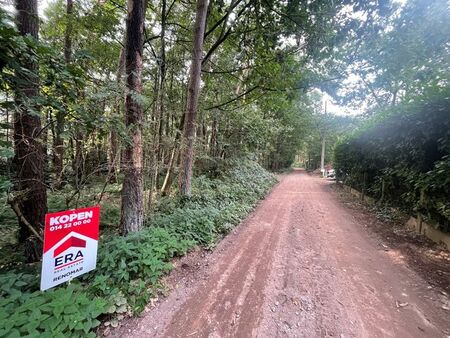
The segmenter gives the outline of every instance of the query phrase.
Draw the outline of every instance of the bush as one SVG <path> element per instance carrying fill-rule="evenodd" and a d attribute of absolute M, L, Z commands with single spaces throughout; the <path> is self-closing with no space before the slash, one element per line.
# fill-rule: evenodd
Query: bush
<path fill-rule="evenodd" d="M 170 258 L 183 255 L 196 243 L 182 238 L 178 234 L 169 232 L 165 229 L 154 227 L 123 237 L 114 237 L 103 241 L 99 249 L 97 268 L 93 273 L 89 274 L 84 278 L 86 282 L 91 282 L 90 293 L 108 298 L 114 297 L 118 298 L 119 305 L 116 301 L 111 302 L 109 313 L 118 312 L 110 310 L 116 306 L 134 312 L 139 312 L 143 310 L 150 296 L 148 285 L 155 286 L 162 275 L 171 270 Z M 123 296 L 127 299 L 126 303 L 121 304 Z"/>
<path fill-rule="evenodd" d="M 2 297 L 0 301 L 0 336 L 11 337 L 62 337 L 94 337 L 95 335 L 90 331 L 101 323 L 96 318 L 106 310 L 107 301 L 98 297 L 92 298 L 80 285 L 72 284 L 67 287 L 54 289 L 43 293 L 39 291 L 31 292 L 24 291 L 28 280 L 33 286 L 33 281 L 29 280 L 30 275 L 10 275 L 2 277 L 2 281 L 8 280 L 8 288 L 2 287 Z"/>
<path fill-rule="evenodd" d="M 194 179 L 192 199 L 164 198 L 160 200 L 157 211 L 148 223 L 149 227 L 140 232 L 124 237 L 105 235 L 101 236 L 96 270 L 81 277 L 68 286 L 61 286 L 45 292 L 37 291 L 39 287 L 39 265 L 32 266 L 22 265 L 8 272 L 0 273 L 0 337 L 84 337 L 95 336 L 92 330 L 100 324 L 99 316 L 103 315 L 113 326 L 117 325 L 117 319 L 125 315 L 142 311 L 153 293 L 157 291 L 160 278 L 171 269 L 170 260 L 174 257 L 184 255 L 191 248 L 197 245 L 211 247 L 249 212 L 254 205 L 270 188 L 275 182 L 274 176 L 255 163 L 247 160 L 224 162 L 217 179 L 210 179 L 204 176 Z"/>
<path fill-rule="evenodd" d="M 413 102 L 397 107 L 392 111 L 385 112 L 367 123 L 365 127 L 347 138 L 336 147 L 335 158 L 338 179 L 359 190 L 364 189 L 369 195 L 402 208 L 408 212 L 420 211 L 428 220 L 435 221 L 444 231 L 450 231 L 450 203 L 448 197 L 450 186 L 450 95 L 443 93 L 437 95 L 420 98 Z"/>
<path fill-rule="evenodd" d="M 193 194 L 191 198 L 186 200 L 180 200 L 169 208 L 166 206 L 160 207 L 149 223 L 155 227 L 165 228 L 195 243 L 209 247 L 213 246 L 222 235 L 226 233 L 246 215 L 260 198 L 264 196 L 276 180 L 274 175 L 265 170 L 254 161 L 246 159 L 240 161 L 235 160 L 224 163 L 218 178 L 213 180 L 203 176 L 193 179 Z"/>

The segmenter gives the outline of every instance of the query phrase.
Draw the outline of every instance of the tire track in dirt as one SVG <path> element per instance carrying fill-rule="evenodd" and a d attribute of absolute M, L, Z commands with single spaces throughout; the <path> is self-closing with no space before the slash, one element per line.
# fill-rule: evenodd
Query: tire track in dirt
<path fill-rule="evenodd" d="M 273 199 L 271 194 L 263 204 L 270 203 L 274 208 L 266 208 L 261 205 L 255 215 L 246 226 L 249 230 L 246 238 L 241 238 L 232 244 L 241 249 L 232 260 L 223 262 L 220 268 L 210 278 L 210 283 L 198 290 L 175 314 L 171 324 L 163 336 L 172 337 L 183 337 L 187 334 L 194 337 L 218 337 L 251 336 L 252 327 L 248 327 L 247 323 L 257 323 L 264 293 L 260 289 L 264 287 L 267 274 L 271 267 L 271 262 L 274 254 L 273 246 L 278 242 L 280 221 L 289 210 L 289 206 Z M 190 332 L 185 331 L 188 327 Z"/>
<path fill-rule="evenodd" d="M 207 257 L 205 265 L 193 273 L 191 282 L 174 288 L 168 297 L 140 318 L 131 319 L 110 335 L 116 337 L 348 337 L 434 337 L 447 338 L 450 334 L 450 314 L 439 307 L 437 291 L 427 289 L 428 284 L 406 265 L 401 255 L 397 252 L 380 248 L 378 239 L 361 224 L 356 222 L 352 212 L 341 205 L 330 191 L 329 183 L 298 171 L 285 176 L 269 195 L 235 231 L 221 242 L 213 253 Z"/>

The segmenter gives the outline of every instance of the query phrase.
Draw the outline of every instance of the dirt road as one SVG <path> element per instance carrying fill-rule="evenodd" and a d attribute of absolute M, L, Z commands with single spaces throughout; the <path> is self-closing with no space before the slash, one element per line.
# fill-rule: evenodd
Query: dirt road
<path fill-rule="evenodd" d="M 285 176 L 270 194 L 236 230 L 220 243 L 216 250 L 202 260 L 194 254 L 179 263 L 177 268 L 170 280 L 177 281 L 169 296 L 139 318 L 133 319 L 109 335 L 119 337 L 355 337 L 450 337 L 450 312 L 442 307 L 442 294 L 430 286 L 406 265 L 400 253 L 382 246 L 377 238 L 364 225 L 357 222 L 352 211 L 344 207 L 330 190 L 330 183 L 300 171 Z"/>

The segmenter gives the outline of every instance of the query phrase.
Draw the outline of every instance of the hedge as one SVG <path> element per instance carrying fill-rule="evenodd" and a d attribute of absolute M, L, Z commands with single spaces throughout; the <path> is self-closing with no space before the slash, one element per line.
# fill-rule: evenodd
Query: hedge
<path fill-rule="evenodd" d="M 337 178 L 353 188 L 360 190 L 382 202 L 399 207 L 410 213 L 420 212 L 426 219 L 445 231 L 450 231 L 450 93 L 448 92 L 421 97 L 379 114 L 370 120 L 361 128 L 341 141 L 335 149 L 335 163 Z"/>

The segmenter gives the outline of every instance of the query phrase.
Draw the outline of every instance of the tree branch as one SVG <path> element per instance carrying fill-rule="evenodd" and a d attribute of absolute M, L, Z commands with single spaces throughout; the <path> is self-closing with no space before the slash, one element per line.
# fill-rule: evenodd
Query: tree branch
<path fill-rule="evenodd" d="M 227 11 L 225 15 L 221 18 L 205 33 L 204 38 L 205 40 L 209 34 L 210 35 L 213 32 L 225 21 L 226 21 L 231 13 L 238 4 L 242 2 L 242 0 L 238 0 L 234 3 L 231 3 L 231 4 Z"/>
<path fill-rule="evenodd" d="M 204 57 L 202 61 L 202 65 L 204 65 L 208 60 L 216 49 L 225 41 L 230 34 L 231 32 L 232 27 L 230 27 L 223 36 L 220 37 L 213 45 L 207 53 L 205 57 Z"/>
<path fill-rule="evenodd" d="M 18 200 L 21 195 L 22 197 L 24 193 L 23 193 L 19 195 L 12 198 L 12 199 L 8 196 L 7 202 L 11 207 L 21 222 L 26 225 L 33 234 L 43 243 L 43 239 L 42 237 L 37 231 L 28 221 L 24 216 L 21 210 L 20 209 Z"/>
<path fill-rule="evenodd" d="M 243 93 L 230 100 L 220 104 L 206 108 L 205 110 L 210 110 L 222 107 L 240 99 L 242 97 L 250 93 L 259 88 L 258 84 L 257 86 L 255 86 Z"/>

